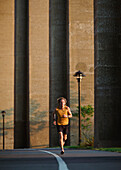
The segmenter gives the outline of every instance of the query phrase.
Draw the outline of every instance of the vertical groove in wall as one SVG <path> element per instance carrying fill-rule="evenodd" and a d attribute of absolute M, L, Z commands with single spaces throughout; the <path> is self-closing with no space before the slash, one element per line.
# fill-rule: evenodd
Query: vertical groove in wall
<path fill-rule="evenodd" d="M 70 106 L 70 67 L 69 62 L 70 64 L 69 57 L 69 0 L 67 0 L 66 9 L 66 53 L 67 67 L 67 105 Z M 68 145 L 70 145 L 70 127 L 69 129 L 68 137 L 67 144 Z M 71 119 L 70 120 L 71 122 Z M 69 123 L 70 125 L 70 122 Z"/>
<path fill-rule="evenodd" d="M 51 0 L 49 0 L 49 146 L 52 146 L 52 140 L 51 136 L 52 138 L 51 128 L 52 124 L 51 119 L 52 115 L 51 104 Z"/>
<path fill-rule="evenodd" d="M 65 56 L 66 60 L 66 86 L 67 84 L 66 91 L 67 91 L 66 94 L 67 101 L 67 105 L 70 105 L 70 97 L 69 99 L 70 95 L 70 91 L 69 87 L 70 83 L 69 78 L 69 0 L 67 0 L 65 6 L 66 4 L 66 36 L 65 34 L 66 38 L 66 58 Z"/>

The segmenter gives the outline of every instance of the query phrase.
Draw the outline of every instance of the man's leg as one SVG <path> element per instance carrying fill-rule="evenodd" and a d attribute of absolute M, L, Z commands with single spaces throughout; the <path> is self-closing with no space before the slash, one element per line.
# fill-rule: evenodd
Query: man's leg
<path fill-rule="evenodd" d="M 67 134 L 64 134 L 63 137 L 63 147 L 65 144 L 66 139 L 67 141 Z"/>
<path fill-rule="evenodd" d="M 60 141 L 61 151 L 65 152 L 64 151 L 63 146 L 63 133 L 61 132 L 59 132 Z"/>
<path fill-rule="evenodd" d="M 68 125 L 66 125 L 63 132 L 63 144 L 65 144 L 65 142 L 67 139 L 68 129 Z"/>

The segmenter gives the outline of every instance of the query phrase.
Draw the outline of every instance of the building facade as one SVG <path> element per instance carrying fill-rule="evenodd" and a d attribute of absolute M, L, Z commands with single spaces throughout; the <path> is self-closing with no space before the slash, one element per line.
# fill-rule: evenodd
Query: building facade
<path fill-rule="evenodd" d="M 120 121 L 121 115 L 121 103 L 120 105 L 121 97 L 121 42 L 121 16 L 121 6 L 120 1 L 106 0 L 95 0 L 94 8 L 95 13 L 94 17 L 95 33 L 95 37 L 94 41 L 95 43 L 94 47 L 95 51 L 95 146 L 98 147 L 117 147 L 121 146 L 121 137 L 120 133 L 121 125 Z"/>
<path fill-rule="evenodd" d="M 79 70 L 83 72 L 87 77 L 81 82 L 82 88 L 82 92 L 81 97 L 82 105 L 92 105 L 94 108 L 94 4 L 93 0 L 44 0 L 0 0 L 0 33 L 1 37 L 0 42 L 0 61 L 1 65 L 0 70 L 0 111 L 4 110 L 6 111 L 5 122 L 5 149 L 32 147 L 31 148 L 55 146 L 58 146 L 58 138 L 57 131 L 52 122 L 52 113 L 57 104 L 57 98 L 61 96 L 66 97 L 68 101 L 68 104 L 73 112 L 77 111 L 78 101 L 78 95 L 77 82 L 73 76 L 75 72 Z M 70 125 L 70 131 L 69 144 L 74 145 L 78 145 L 78 122 L 77 118 L 72 118 Z M 0 118 L 0 148 L 2 148 L 2 115 Z"/>

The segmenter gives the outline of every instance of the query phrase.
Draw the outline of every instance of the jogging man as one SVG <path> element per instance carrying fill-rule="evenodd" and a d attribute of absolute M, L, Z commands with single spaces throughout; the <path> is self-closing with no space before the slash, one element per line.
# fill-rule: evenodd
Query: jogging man
<path fill-rule="evenodd" d="M 72 114 L 69 107 L 67 105 L 66 107 L 66 102 L 67 102 L 65 98 L 63 97 L 61 97 L 57 99 L 58 103 L 58 106 L 53 113 L 53 124 L 56 125 L 57 125 L 57 129 L 59 134 L 60 142 L 61 150 L 61 154 L 64 154 L 64 146 L 65 142 L 67 139 L 68 130 L 69 122 L 69 118 L 73 117 L 72 116 Z"/>

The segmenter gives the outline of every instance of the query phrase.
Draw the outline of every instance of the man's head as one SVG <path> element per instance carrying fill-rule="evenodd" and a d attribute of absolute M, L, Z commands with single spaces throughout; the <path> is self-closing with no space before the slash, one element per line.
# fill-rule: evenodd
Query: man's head
<path fill-rule="evenodd" d="M 67 102 L 67 100 L 63 97 L 61 97 L 57 99 L 59 105 L 65 105 Z"/>

